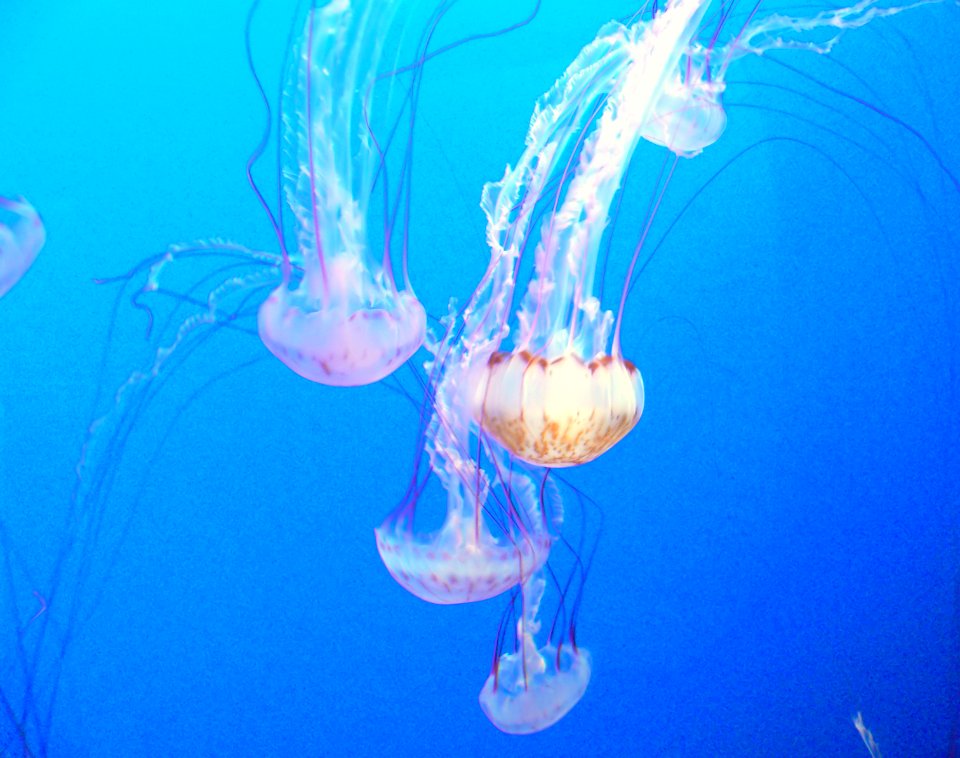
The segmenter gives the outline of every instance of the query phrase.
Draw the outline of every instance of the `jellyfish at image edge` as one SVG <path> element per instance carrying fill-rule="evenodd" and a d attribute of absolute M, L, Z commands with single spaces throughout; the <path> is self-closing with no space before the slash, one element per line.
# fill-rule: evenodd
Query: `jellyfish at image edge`
<path fill-rule="evenodd" d="M 45 228 L 39 215 L 32 205 L 23 198 L 15 199 L 0 196 L 0 297 L 4 296 L 23 276 L 30 267 L 44 244 L 46 237 Z"/>
<path fill-rule="evenodd" d="M 905 9 L 879 6 L 871 0 L 801 18 L 774 14 L 760 18 L 758 3 L 741 23 L 733 22 L 735 5 L 722 6 L 714 23 L 701 26 L 710 3 L 706 0 L 675 0 L 664 7 L 640 12 L 627 24 L 614 21 L 603 27 L 535 106 L 522 156 L 500 181 L 486 186 L 482 205 L 488 219 L 489 243 L 519 261 L 533 247 L 533 271 L 518 311 L 512 349 L 492 351 L 487 364 L 473 373 L 472 412 L 484 431 L 522 461 L 549 467 L 574 466 L 593 460 L 617 443 L 637 424 L 644 406 L 644 385 L 635 365 L 622 356 L 620 337 L 626 299 L 643 240 L 637 245 L 622 288 L 616 319 L 594 293 L 596 270 L 602 239 L 611 222 L 611 206 L 640 139 L 666 147 L 677 157 L 693 158 L 719 139 L 728 123 L 722 104 L 727 68 L 739 56 L 789 49 L 828 53 L 844 31 Z M 672 173 L 671 169 L 650 213 L 644 234 L 648 231 Z M 827 37 L 816 42 L 803 39 L 811 31 Z M 530 232 L 539 220 L 539 238 Z"/>

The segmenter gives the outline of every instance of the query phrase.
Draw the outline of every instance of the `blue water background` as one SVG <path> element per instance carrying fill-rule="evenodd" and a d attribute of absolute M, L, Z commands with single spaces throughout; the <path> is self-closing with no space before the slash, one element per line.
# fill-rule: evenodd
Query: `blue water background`
<path fill-rule="evenodd" d="M 759 59 L 738 62 L 730 72 L 728 132 L 717 146 L 680 167 L 653 235 L 657 240 L 689 198 L 736 152 L 774 134 L 796 139 L 759 145 L 713 181 L 675 225 L 631 294 L 622 344 L 645 378 L 648 404 L 636 431 L 602 458 L 568 476 L 606 515 L 579 618 L 578 639 L 593 655 L 593 677 L 583 701 L 558 725 L 535 737 L 507 737 L 488 724 L 476 701 L 489 669 L 503 598 L 464 607 L 434 607 L 405 594 L 381 566 L 371 533 L 402 495 L 415 452 L 417 414 L 412 405 L 383 386 L 340 390 L 310 385 L 270 358 L 218 381 L 178 411 L 204 381 L 264 351 L 252 337 L 220 334 L 177 371 L 130 438 L 104 518 L 104 545 L 119 546 L 115 555 L 97 554 L 85 589 L 97 603 L 77 624 L 64 666 L 49 746 L 54 756 L 620 755 L 657 756 L 867 756 L 850 719 L 861 710 L 887 757 L 946 755 L 958 725 L 958 252 L 960 197 L 919 140 L 895 122 Z M 97 384 L 115 289 L 92 283 L 174 243 L 219 236 L 273 252 L 277 243 L 243 176 L 243 164 L 259 137 L 263 113 L 243 56 L 244 3 L 2 2 L 0 21 L 0 189 L 29 198 L 47 222 L 48 244 L 25 279 L 0 304 L 0 508 L 18 552 L 40 578 L 52 563 Z M 520 155 L 532 105 L 605 21 L 633 11 L 631 3 L 546 1 L 536 22 L 508 36 L 469 45 L 429 64 L 420 103 L 410 255 L 412 281 L 429 312 L 441 315 L 451 295 L 465 299 L 487 263 L 479 190 Z M 960 73 L 951 59 L 960 30 L 958 8 L 948 4 L 918 9 L 849 33 L 833 55 L 848 71 L 803 52 L 778 58 L 875 103 L 919 130 L 955 175 L 960 171 Z M 612 254 L 621 265 L 637 240 L 662 151 L 645 145 L 637 152 Z M 144 316 L 122 303 L 102 385 L 107 394 L 149 358 Z M 440 29 L 444 41 L 511 23 L 526 12 L 526 3 L 463 1 Z M 259 68 L 271 88 L 277 80 L 291 6 L 267 3 L 252 33 Z M 791 91 L 759 87 L 760 78 L 814 94 L 830 111 Z M 172 423 L 172 433 L 155 457 L 156 437 Z M 25 607 L 34 588 L 25 584 L 14 591 Z"/>

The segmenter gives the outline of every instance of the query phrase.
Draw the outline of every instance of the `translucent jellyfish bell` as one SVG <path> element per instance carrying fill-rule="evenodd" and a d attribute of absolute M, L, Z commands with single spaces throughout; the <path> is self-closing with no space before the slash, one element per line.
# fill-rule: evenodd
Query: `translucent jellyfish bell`
<path fill-rule="evenodd" d="M 461 460 L 463 476 L 445 484 L 447 491 L 446 513 L 441 529 L 432 533 L 418 533 L 413 526 L 417 502 L 413 498 L 390 516 L 375 531 L 378 553 L 391 576 L 406 590 L 425 601 L 440 604 L 475 602 L 497 596 L 523 583 L 541 568 L 549 557 L 553 536 L 543 526 L 543 506 L 540 492 L 526 473 L 516 472 L 492 493 L 481 470 L 470 470 L 469 458 Z M 493 513 L 489 521 L 497 526 L 494 532 L 484 512 Z"/>
<path fill-rule="evenodd" d="M 653 109 L 650 119 L 643 131 L 643 137 L 650 142 L 660 145 L 683 157 L 694 157 L 718 140 L 726 127 L 727 117 L 721 102 L 725 83 L 705 81 L 698 77 L 691 83 L 689 75 L 685 81 L 678 72 L 665 86 Z"/>
<path fill-rule="evenodd" d="M 530 539 L 520 539 L 515 542 L 495 539 L 486 528 L 476 531 L 469 525 L 453 520 L 435 534 L 418 538 L 385 525 L 375 530 L 378 552 L 389 573 L 407 591 L 425 601 L 441 605 L 476 602 L 500 595 L 521 583 L 545 563 L 550 551 L 551 539 L 542 535 L 535 535 Z"/>
<path fill-rule="evenodd" d="M 45 229 L 38 213 L 25 199 L 10 199 L 0 196 L 0 297 L 4 296 L 22 277 L 31 266 L 45 242 Z"/>
<path fill-rule="evenodd" d="M 522 652 L 504 654 L 498 661 L 498 671 L 489 676 L 479 696 L 481 708 L 490 721 L 501 731 L 511 734 L 528 734 L 541 731 L 558 722 L 580 701 L 588 686 L 591 674 L 591 659 L 588 650 L 566 647 L 559 651 L 551 644 L 538 649 L 530 637 L 525 637 Z"/>
<path fill-rule="evenodd" d="M 524 612 L 517 624 L 518 650 L 499 656 L 479 695 L 480 706 L 487 717 L 501 731 L 511 734 L 529 734 L 544 730 L 562 719 L 583 697 L 591 678 L 591 659 L 588 651 L 568 642 L 559 648 L 550 642 L 538 649 L 534 639 L 540 628 L 540 622 L 536 619 L 546 582 L 539 574 L 522 587 Z"/>
<path fill-rule="evenodd" d="M 383 156 L 371 137 L 368 94 L 376 80 L 378 62 L 396 2 L 368 3 L 359 9 L 353 2 L 332 2 L 310 11 L 291 65 L 284 94 L 284 190 L 296 220 L 298 250 L 293 260 L 303 272 L 298 281 L 291 278 L 291 265 L 286 266 L 283 284 L 272 292 L 258 312 L 258 332 L 265 346 L 297 375 L 322 384 L 345 386 L 368 384 L 383 379 L 412 356 L 424 341 L 426 317 L 407 280 L 403 290 L 396 287 L 391 267 L 388 230 L 381 259 L 371 252 L 367 237 L 367 204 Z"/>
<path fill-rule="evenodd" d="M 291 290 L 285 284 L 274 290 L 261 307 L 258 314 L 258 331 L 265 346 L 286 365 L 304 378 L 327 385 L 352 386 L 373 383 L 389 375 L 410 358 L 422 344 L 425 332 L 425 310 L 410 291 L 385 292 L 380 284 L 369 286 L 357 259 L 340 255 L 331 262 L 326 296 L 315 299 L 297 289 Z"/>

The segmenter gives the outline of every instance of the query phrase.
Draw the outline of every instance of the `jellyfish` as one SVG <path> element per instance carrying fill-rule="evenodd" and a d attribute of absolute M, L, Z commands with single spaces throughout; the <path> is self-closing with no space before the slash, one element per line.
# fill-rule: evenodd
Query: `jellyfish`
<path fill-rule="evenodd" d="M 538 615 L 547 582 L 541 571 L 525 581 L 520 588 L 521 610 L 516 632 L 517 644 L 513 652 L 496 652 L 492 669 L 479 695 L 479 701 L 484 714 L 498 729 L 509 734 L 529 734 L 541 731 L 557 723 L 579 702 L 585 693 L 591 677 L 591 657 L 589 651 L 577 646 L 574 639 L 562 639 L 557 645 L 550 641 L 538 648 L 535 638 L 542 629 Z"/>
<path fill-rule="evenodd" d="M 367 207 L 382 158 L 369 127 L 370 103 L 366 97 L 375 82 L 384 35 L 398 3 L 352 3 L 348 0 L 337 0 L 309 11 L 306 26 L 296 50 L 285 89 L 284 192 L 296 221 L 297 256 L 302 268 L 297 282 L 292 277 L 293 269 L 284 251 L 283 280 L 258 309 L 258 333 L 268 350 L 300 376 L 322 384 L 350 387 L 379 381 L 408 360 L 423 342 L 426 316 L 414 293 L 404 264 L 404 287 L 398 290 L 391 266 L 389 230 L 384 237 L 382 255 L 374 254 L 367 236 Z"/>
<path fill-rule="evenodd" d="M 596 292 L 596 269 L 602 241 L 611 224 L 613 201 L 640 140 L 665 147 L 678 158 L 694 158 L 721 138 L 728 120 L 722 104 L 728 67 L 736 58 L 777 48 L 828 53 L 845 30 L 902 11 L 864 0 L 850 7 L 825 11 L 806 17 L 758 16 L 759 4 L 738 28 L 728 7 L 700 41 L 709 1 L 674 0 L 623 23 L 614 21 L 603 27 L 535 106 L 522 155 L 515 166 L 508 166 L 502 179 L 485 187 L 482 200 L 490 246 L 518 260 L 533 247 L 532 271 L 517 312 L 512 348 L 491 351 L 486 365 L 473 372 L 471 405 L 474 418 L 484 431 L 516 457 L 531 464 L 552 467 L 576 466 L 595 459 L 623 439 L 638 422 L 644 407 L 644 385 L 637 367 L 622 355 L 621 333 L 625 304 L 643 241 L 642 237 L 625 277 L 616 314 L 604 308 Z M 661 202 L 667 182 L 653 201 L 644 236 Z M 720 34 L 733 25 L 733 32 L 725 41 Z M 812 41 L 816 32 L 827 38 Z"/>
<path fill-rule="evenodd" d="M 563 535 L 558 535 L 548 563 L 512 591 L 498 629 L 491 669 L 479 695 L 480 708 L 494 726 L 508 734 L 531 734 L 548 728 L 563 718 L 585 695 L 591 677 L 592 661 L 590 652 L 577 643 L 577 624 L 587 578 L 602 531 L 603 512 L 594 501 L 577 488 L 547 470 L 543 486 L 561 506 L 563 502 L 577 503 L 578 507 L 570 509 L 579 519 L 564 511 Z M 579 534 L 576 542 L 570 539 L 571 529 Z M 565 495 L 561 499 L 559 492 L 562 485 Z"/>
<path fill-rule="evenodd" d="M 46 233 L 40 216 L 30 203 L 23 198 L 13 199 L 0 196 L 0 297 L 4 296 L 23 276 L 33 263 L 37 255 L 45 243 Z"/>
<path fill-rule="evenodd" d="M 407 270 L 407 196 L 418 83 L 422 73 L 424 52 L 417 50 L 411 63 L 382 71 L 382 53 L 388 46 L 398 2 L 374 3 L 338 0 L 308 9 L 300 33 L 291 35 L 277 117 L 277 203 L 274 211 L 253 178 L 253 170 L 269 144 L 273 119 L 269 101 L 254 68 L 250 48 L 250 25 L 257 3 L 248 16 L 247 44 L 250 67 L 268 112 L 265 131 L 246 168 L 248 181 L 271 224 L 279 248 L 277 252 L 254 250 L 229 240 L 217 239 L 170 247 L 165 253 L 147 258 L 121 276 L 99 279 L 103 282 L 143 283 L 131 300 L 150 315 L 149 300 L 157 293 L 198 309 L 184 321 L 176 342 L 191 338 L 195 331 L 229 322 L 232 328 L 257 335 L 268 351 L 301 377 L 321 384 L 344 387 L 371 384 L 391 374 L 421 347 L 426 315 L 411 286 Z M 378 198 L 382 199 L 379 251 L 375 251 L 370 219 Z M 396 282 L 392 260 L 399 242 L 403 250 L 401 287 Z M 204 298 L 199 285 L 222 274 L 222 278 Z M 227 307 L 233 296 L 244 301 L 242 314 Z M 195 281 L 186 291 L 166 283 L 183 279 Z M 439 21 L 436 10 L 427 25 L 427 32 Z M 389 182 L 393 170 L 400 175 L 395 187 Z M 256 322 L 249 326 L 252 305 Z M 404 77 L 407 85 L 394 87 Z"/>
<path fill-rule="evenodd" d="M 483 444 L 473 427 L 462 392 L 462 372 L 471 362 L 463 353 L 470 343 L 454 345 L 456 316 L 447 317 L 447 334 L 439 344 L 428 343 L 437 357 L 429 370 L 441 375 L 428 394 L 432 414 L 421 435 L 423 448 L 418 448 L 414 473 L 403 501 L 375 531 L 377 549 L 388 572 L 404 588 L 426 602 L 452 604 L 485 600 L 508 591 L 534 576 L 546 562 L 562 513 L 559 501 L 542 485 L 541 474 L 509 459 L 503 452 Z M 423 531 L 424 491 L 431 476 L 441 484 L 446 494 L 439 530 Z M 420 470 L 428 459 L 428 470 L 424 476 Z"/>

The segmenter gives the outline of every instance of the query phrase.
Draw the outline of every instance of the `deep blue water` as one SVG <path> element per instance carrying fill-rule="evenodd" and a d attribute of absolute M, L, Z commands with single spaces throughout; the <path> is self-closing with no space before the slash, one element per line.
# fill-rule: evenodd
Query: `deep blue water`
<path fill-rule="evenodd" d="M 641 423 L 620 445 L 569 478 L 604 511 L 603 527 L 585 592 L 576 636 L 593 656 L 593 679 L 582 702 L 554 728 L 530 737 L 503 736 L 486 721 L 476 701 L 489 669 L 503 599 L 462 607 L 433 607 L 406 594 L 382 568 L 371 533 L 402 496 L 417 445 L 415 407 L 384 385 L 344 390 L 311 385 L 268 357 L 232 374 L 223 372 L 267 353 L 254 337 L 219 333 L 176 370 L 137 421 L 121 458 L 100 462 L 117 475 L 89 564 L 80 568 L 83 613 L 46 619 L 58 639 L 70 634 L 53 715 L 43 735 L 52 756 L 213 756 L 412 755 L 867 756 L 850 718 L 860 710 L 887 757 L 955 755 L 960 717 L 959 559 L 960 555 L 960 353 L 960 197 L 948 174 L 960 175 L 960 73 L 952 61 L 960 28 L 956 4 L 920 8 L 848 33 L 829 60 L 797 51 L 734 63 L 727 92 L 729 127 L 719 144 L 680 166 L 653 232 L 665 240 L 630 296 L 622 345 L 645 377 L 647 404 Z M 49 242 L 28 275 L 0 303 L 0 507 L 10 565 L 0 606 L 0 673 L 9 687 L 33 628 L 17 634 L 13 604 L 27 618 L 57 556 L 77 461 L 99 385 L 103 411 L 117 385 L 151 356 L 144 315 L 123 302 L 113 314 L 115 287 L 93 284 L 174 243 L 218 237 L 273 251 L 277 243 L 243 176 L 243 165 L 259 138 L 263 113 L 243 55 L 245 3 L 3 2 L 0 12 L 0 193 L 25 195 L 44 216 Z M 442 315 L 452 294 L 464 301 L 488 262 L 479 190 L 520 155 L 532 105 L 605 21 L 634 11 L 630 2 L 546 0 L 537 19 L 523 30 L 460 48 L 428 64 L 418 114 L 410 274 L 427 311 Z M 611 255 L 622 262 L 637 240 L 662 151 L 646 145 L 635 156 Z M 265 3 L 252 34 L 258 69 L 270 87 L 277 80 L 292 3 Z M 463 0 L 440 28 L 445 41 L 508 24 L 526 13 L 526 4 Z M 669 230 L 688 200 L 736 154 L 754 146 L 708 184 Z M 34 683 L 43 702 L 51 680 L 48 666 Z M 106 369 L 100 358 L 113 325 Z"/>

